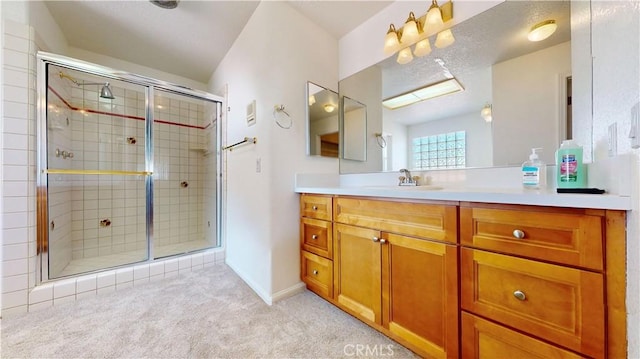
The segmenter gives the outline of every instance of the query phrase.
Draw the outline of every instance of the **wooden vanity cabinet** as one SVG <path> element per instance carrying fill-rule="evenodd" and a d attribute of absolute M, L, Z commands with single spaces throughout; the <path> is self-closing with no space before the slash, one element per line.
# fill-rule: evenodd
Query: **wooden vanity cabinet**
<path fill-rule="evenodd" d="M 371 324 L 423 356 L 438 358 L 458 358 L 458 289 L 456 231 L 456 206 L 421 203 L 411 203 L 354 198 L 336 197 L 334 201 L 334 300 L 339 306 L 362 320 Z M 418 233 L 438 238 L 408 236 Z M 401 225 L 403 220 L 399 213 L 404 213 L 406 226 Z"/>
<path fill-rule="evenodd" d="M 430 358 L 625 358 L 627 345 L 625 293 L 626 289 L 626 235 L 624 211 L 460 202 L 398 200 L 343 196 L 301 195 L 301 237 L 302 279 L 311 290 L 422 356 Z"/>
<path fill-rule="evenodd" d="M 616 358 L 625 356 L 626 336 L 624 319 L 620 317 L 620 311 L 624 306 L 624 288 L 620 288 L 620 276 L 624 274 L 624 212 L 618 211 L 471 203 L 460 203 L 460 289 L 462 317 L 462 357 L 474 358 L 511 353 L 515 357 L 571 357 Z"/>
<path fill-rule="evenodd" d="M 332 196 L 302 194 L 300 198 L 300 218 L 301 274 L 301 280 L 306 284 L 308 289 L 327 299 L 331 299 L 333 295 L 333 225 L 331 221 L 332 217 Z"/>

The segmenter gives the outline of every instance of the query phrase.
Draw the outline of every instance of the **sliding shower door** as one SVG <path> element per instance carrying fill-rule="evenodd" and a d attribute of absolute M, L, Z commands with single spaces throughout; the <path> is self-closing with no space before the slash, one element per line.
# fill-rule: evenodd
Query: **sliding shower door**
<path fill-rule="evenodd" d="M 39 54 L 38 81 L 39 102 L 38 141 L 38 254 L 40 258 L 40 280 L 47 280 L 131 264 L 218 246 L 219 185 L 217 147 L 219 135 L 216 120 L 221 107 L 219 102 L 211 95 L 104 68 L 55 55 Z"/>
<path fill-rule="evenodd" d="M 189 96 L 158 90 L 154 93 L 154 245 L 153 255 L 157 258 L 199 250 L 216 246 L 217 209 L 215 197 L 217 192 L 216 173 L 216 161 L 217 133 L 216 128 L 217 108 L 216 103 Z"/>

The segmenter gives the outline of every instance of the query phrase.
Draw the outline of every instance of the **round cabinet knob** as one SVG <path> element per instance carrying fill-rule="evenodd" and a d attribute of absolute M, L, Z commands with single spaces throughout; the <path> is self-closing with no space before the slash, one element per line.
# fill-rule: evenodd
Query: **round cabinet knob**
<path fill-rule="evenodd" d="M 387 240 L 385 239 L 380 239 L 380 243 L 383 244 L 387 243 Z"/>
<path fill-rule="evenodd" d="M 312 205 L 312 210 L 316 211 L 318 208 L 318 207 L 314 205 L 313 207 Z"/>
<path fill-rule="evenodd" d="M 513 294 L 515 298 L 516 298 L 521 301 L 523 301 L 527 298 L 526 297 L 525 293 L 519 290 L 516 290 Z"/>
<path fill-rule="evenodd" d="M 318 270 L 313 270 L 313 274 L 316 275 L 318 275 Z"/>
<path fill-rule="evenodd" d="M 521 230 L 517 229 L 513 231 L 513 236 L 518 239 L 524 239 L 525 237 L 525 232 Z"/>
<path fill-rule="evenodd" d="M 317 240 L 318 238 L 319 237 L 315 234 L 313 234 L 311 238 L 314 240 Z"/>
<path fill-rule="evenodd" d="M 377 237 L 373 237 L 372 240 L 374 242 L 378 242 L 381 240 Z"/>

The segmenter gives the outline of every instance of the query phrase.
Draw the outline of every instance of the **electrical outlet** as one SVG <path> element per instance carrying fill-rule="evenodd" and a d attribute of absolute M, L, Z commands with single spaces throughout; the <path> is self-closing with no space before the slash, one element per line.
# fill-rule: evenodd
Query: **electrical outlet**
<path fill-rule="evenodd" d="M 617 123 L 612 123 L 608 128 L 608 156 L 611 157 L 615 156 L 617 153 Z"/>
<path fill-rule="evenodd" d="M 256 173 L 260 173 L 261 171 L 261 158 L 257 158 L 256 161 Z"/>

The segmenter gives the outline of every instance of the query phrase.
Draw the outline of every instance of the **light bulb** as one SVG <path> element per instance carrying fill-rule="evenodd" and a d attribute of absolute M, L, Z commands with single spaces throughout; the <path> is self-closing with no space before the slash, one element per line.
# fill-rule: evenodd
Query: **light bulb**
<path fill-rule="evenodd" d="M 324 110 L 329 113 L 333 112 L 335 110 L 335 106 L 331 104 L 325 104 L 324 106 Z"/>
<path fill-rule="evenodd" d="M 309 98 L 309 106 L 311 106 L 316 103 L 316 100 L 314 95 L 310 95 Z"/>
<path fill-rule="evenodd" d="M 438 28 L 443 26 L 443 22 L 442 13 L 440 8 L 435 0 L 433 0 L 431 5 L 426 15 L 425 28 L 430 27 Z"/>
<path fill-rule="evenodd" d="M 413 60 L 413 56 L 410 48 L 408 47 L 403 49 L 398 53 L 397 62 L 400 64 L 406 64 L 412 61 Z"/>
<path fill-rule="evenodd" d="M 436 47 L 440 48 L 444 48 L 454 43 L 455 39 L 450 29 L 446 29 L 446 30 L 439 32 L 434 43 Z"/>
<path fill-rule="evenodd" d="M 385 37 L 384 46 L 384 51 L 385 55 L 390 55 L 394 53 L 399 50 L 400 44 L 397 32 L 393 24 L 390 24 L 389 29 Z"/>
<path fill-rule="evenodd" d="M 416 20 L 413 12 L 411 12 L 402 30 L 402 34 L 400 42 L 406 45 L 409 45 L 413 43 L 418 39 L 419 35 L 419 31 L 418 24 Z"/>
<path fill-rule="evenodd" d="M 420 57 L 428 55 L 432 50 L 428 38 L 426 38 L 416 43 L 415 47 L 414 52 L 413 52 L 415 56 Z"/>

